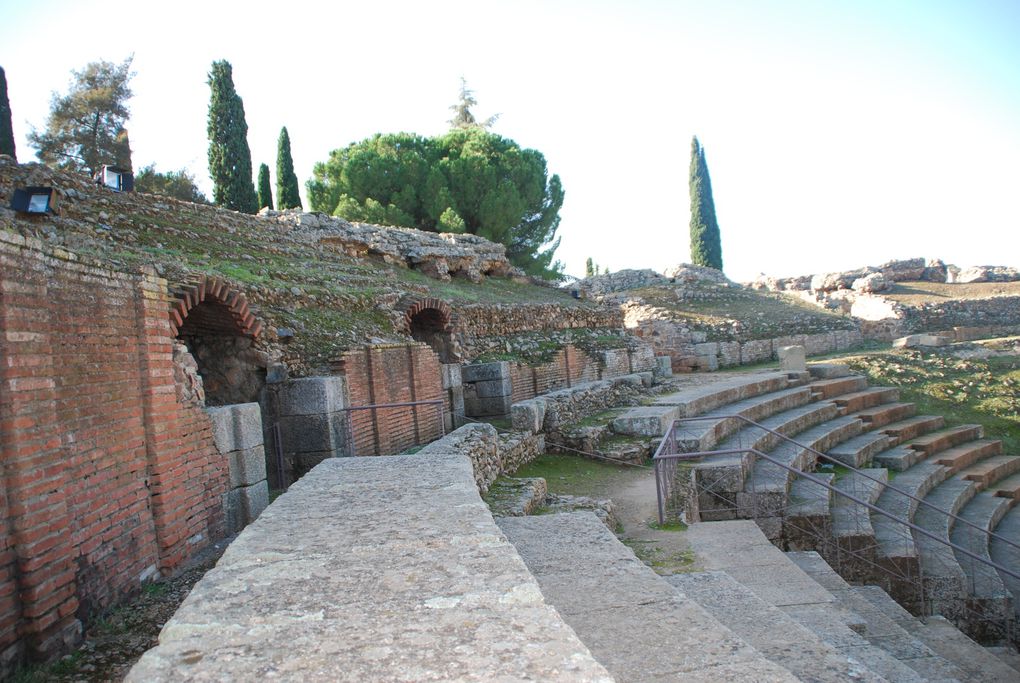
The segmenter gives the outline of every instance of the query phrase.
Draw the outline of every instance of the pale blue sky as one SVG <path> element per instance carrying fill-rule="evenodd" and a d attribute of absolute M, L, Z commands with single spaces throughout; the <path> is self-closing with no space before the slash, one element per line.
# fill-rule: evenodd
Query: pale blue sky
<path fill-rule="evenodd" d="M 577 274 L 587 256 L 611 268 L 663 267 L 689 259 L 687 175 L 691 135 L 697 134 L 705 146 L 723 239 L 725 271 L 741 281 L 760 273 L 788 275 L 877 264 L 890 258 L 939 257 L 961 265 L 1020 263 L 1020 1 L 1010 0 L 710 2 L 696 1 L 336 2 L 325 8 L 306 1 L 127 3 L 111 14 L 109 2 L 0 1 L 0 62 L 7 74 L 20 160 L 35 158 L 23 136 L 46 119 L 51 90 L 66 91 L 70 71 L 98 58 L 116 61 L 135 53 L 130 129 L 136 167 L 155 161 L 162 171 L 187 166 L 209 191 L 206 161 L 207 72 L 213 59 L 229 59 L 246 109 L 253 163 L 274 166 L 279 127 L 290 130 L 297 173 L 302 184 L 330 150 L 378 132 L 411 131 L 429 135 L 443 132 L 463 74 L 477 94 L 479 117 L 501 113 L 494 131 L 541 151 L 566 188 L 559 257 Z"/>

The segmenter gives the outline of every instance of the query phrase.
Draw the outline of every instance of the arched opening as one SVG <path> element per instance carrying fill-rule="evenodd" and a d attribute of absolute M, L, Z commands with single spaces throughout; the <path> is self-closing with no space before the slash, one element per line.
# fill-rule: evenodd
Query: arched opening
<path fill-rule="evenodd" d="M 262 327 L 251 312 L 243 295 L 221 282 L 204 280 L 178 291 L 176 301 L 171 313 L 171 321 L 178 341 L 186 346 L 200 377 L 206 406 L 216 406 L 257 402 L 266 378 L 267 355 L 255 347 L 255 338 Z M 175 365 L 189 365 L 187 359 L 178 360 L 175 352 Z"/>
<path fill-rule="evenodd" d="M 452 337 L 448 315 L 436 308 L 425 308 L 410 316 L 410 333 L 415 340 L 425 343 L 435 351 L 443 363 L 457 362 L 454 341 Z"/>

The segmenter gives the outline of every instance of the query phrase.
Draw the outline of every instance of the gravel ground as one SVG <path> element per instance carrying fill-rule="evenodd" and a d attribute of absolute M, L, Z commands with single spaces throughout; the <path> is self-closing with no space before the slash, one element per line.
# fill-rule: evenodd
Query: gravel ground
<path fill-rule="evenodd" d="M 156 645 L 160 631 L 199 579 L 214 566 L 231 539 L 225 539 L 205 551 L 174 577 L 147 585 L 136 599 L 113 610 L 88 628 L 82 645 L 74 652 L 54 663 L 21 671 L 12 679 L 12 683 L 71 683 L 120 682 L 144 652 Z"/>

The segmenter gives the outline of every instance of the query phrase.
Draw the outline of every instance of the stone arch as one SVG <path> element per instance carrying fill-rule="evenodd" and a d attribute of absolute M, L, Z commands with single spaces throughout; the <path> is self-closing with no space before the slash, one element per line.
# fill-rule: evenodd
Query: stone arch
<path fill-rule="evenodd" d="M 175 373 L 187 374 L 186 366 L 193 362 L 202 381 L 205 403 L 212 406 L 257 401 L 261 390 L 265 383 L 267 355 L 254 347 L 254 342 L 265 326 L 256 316 L 243 293 L 220 279 L 203 277 L 173 290 L 170 311 L 171 328 L 179 346 L 175 351 Z M 185 358 L 189 353 L 192 360 Z"/>
<path fill-rule="evenodd" d="M 435 298 L 427 297 L 420 299 L 406 300 L 402 302 L 404 328 L 414 339 L 425 343 L 433 349 L 444 363 L 458 362 L 460 358 L 460 347 L 454 337 L 457 318 L 448 303 Z"/>

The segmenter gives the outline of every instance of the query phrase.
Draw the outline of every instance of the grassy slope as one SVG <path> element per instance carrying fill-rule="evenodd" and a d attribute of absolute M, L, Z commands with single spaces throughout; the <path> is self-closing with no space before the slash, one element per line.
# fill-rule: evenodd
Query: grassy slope
<path fill-rule="evenodd" d="M 981 299 L 999 296 L 1020 296 L 1020 282 L 998 283 L 967 283 L 953 284 L 922 282 L 901 282 L 894 285 L 891 290 L 881 295 L 908 306 L 916 306 L 928 303 L 936 303 L 954 299 Z"/>

